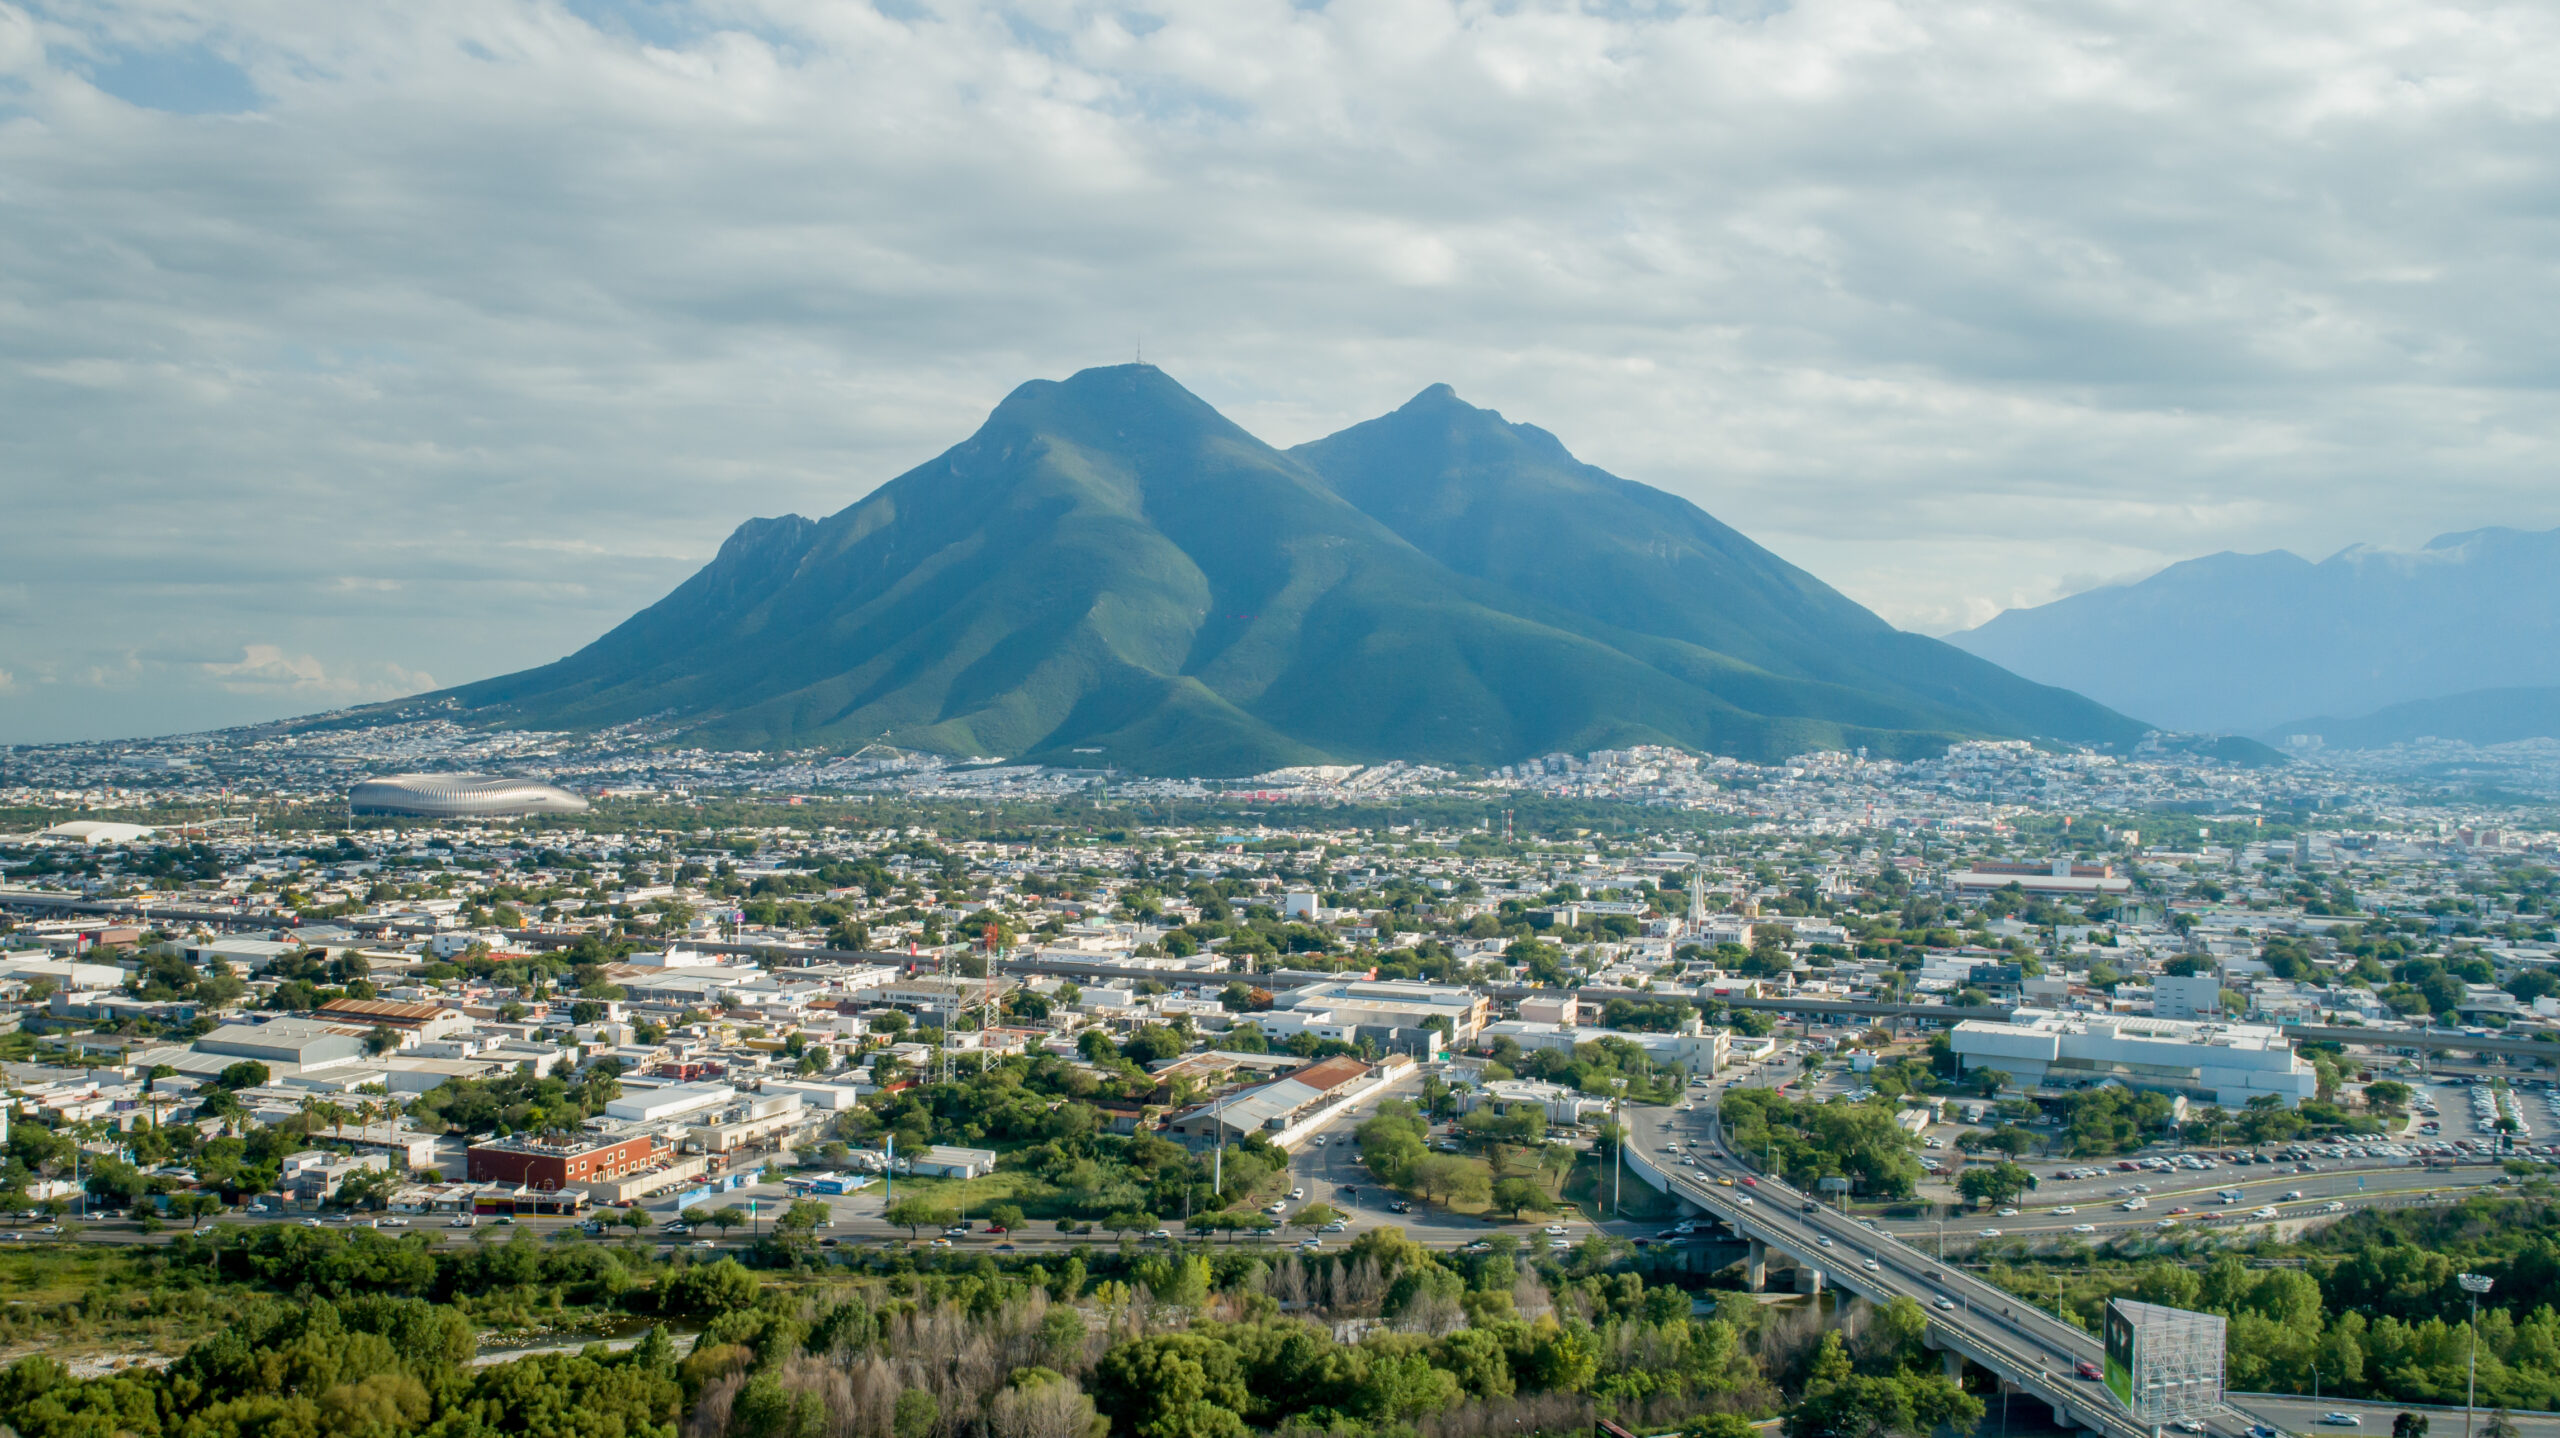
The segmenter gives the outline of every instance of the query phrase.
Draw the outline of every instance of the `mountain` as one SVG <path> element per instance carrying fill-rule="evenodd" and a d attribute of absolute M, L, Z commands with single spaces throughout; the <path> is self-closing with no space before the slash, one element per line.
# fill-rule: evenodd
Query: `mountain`
<path fill-rule="evenodd" d="M 2490 528 L 2438 537 L 2416 552 L 2352 547 L 2316 564 L 2290 553 L 2218 554 L 2171 566 L 2137 583 L 2095 589 L 2038 607 L 2009 611 L 1948 641 L 2036 681 L 2067 687 L 2174 729 L 2246 733 L 2283 732 L 2303 714 L 2365 715 L 2387 706 L 2490 688 L 2560 686 L 2560 533 Z"/>
<path fill-rule="evenodd" d="M 2317 735 L 2327 747 L 2353 749 L 2381 748 L 2429 737 L 2484 746 L 2535 738 L 2560 737 L 2560 686 L 2477 689 L 2459 694 L 2404 702 L 2353 718 L 2321 717 L 2293 720 L 2276 727 L 2263 737 L 2280 744 L 2292 735 Z"/>
<path fill-rule="evenodd" d="M 1430 389 L 1397 413 L 1285 454 L 1249 435 L 1154 368 L 1131 364 L 1021 385 L 969 439 L 823 521 L 791 516 L 742 524 L 708 565 L 657 604 L 561 662 L 369 710 L 369 716 L 434 711 L 494 725 L 586 729 L 654 717 L 706 746 L 851 749 L 867 742 L 1166 774 L 1237 775 L 1290 764 L 1401 759 L 1487 763 L 1652 741 L 1756 758 L 1859 744 L 1885 755 L 1930 752 L 1961 736 L 2013 736 L 2130 743 L 2142 726 L 2076 696 L 2030 684 L 1939 642 L 1904 634 L 1680 500 L 1579 464 L 1550 436 Z"/>

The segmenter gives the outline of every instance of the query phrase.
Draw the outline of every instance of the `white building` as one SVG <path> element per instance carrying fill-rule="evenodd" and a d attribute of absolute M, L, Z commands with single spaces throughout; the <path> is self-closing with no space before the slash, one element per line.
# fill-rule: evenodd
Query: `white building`
<path fill-rule="evenodd" d="M 2153 981 L 2153 1013 L 2159 1018 L 2185 1020 L 2207 1020 L 2222 1017 L 2221 995 L 2222 983 L 2218 973 L 2206 973 L 2190 976 L 2163 975 Z"/>
<path fill-rule="evenodd" d="M 2104 1015 L 2076 1015 L 2021 1008 L 2006 1022 L 1971 1020 L 1957 1024 L 1950 1039 L 1965 1068 L 2004 1070 L 2023 1088 L 2114 1079 L 2130 1087 L 2187 1095 L 2237 1110 L 2262 1093 L 2276 1095 L 2290 1108 L 2316 1093 L 2316 1074 L 2282 1031 L 2274 1027 Z"/>

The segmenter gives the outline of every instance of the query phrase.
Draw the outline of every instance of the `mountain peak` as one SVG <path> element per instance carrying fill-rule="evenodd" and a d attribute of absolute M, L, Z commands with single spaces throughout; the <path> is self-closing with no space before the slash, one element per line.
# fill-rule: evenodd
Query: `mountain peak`
<path fill-rule="evenodd" d="M 1018 386 L 971 437 L 821 522 L 788 517 L 743 524 L 715 560 L 665 599 L 560 663 L 451 693 L 481 723 L 584 729 L 662 715 L 689 741 L 744 748 L 854 748 L 879 739 L 936 753 L 995 753 L 1160 774 L 1246 774 L 1294 764 L 1410 760 L 1503 764 L 1531 754 L 1661 742 L 1756 758 L 1861 744 L 1886 755 L 1932 752 L 1959 735 L 2132 737 L 2132 725 L 2074 697 L 2040 690 L 1944 646 L 1896 631 L 1681 500 L 1580 465 L 1554 437 L 1430 386 L 1399 411 L 1283 456 L 1151 365 L 1125 363 Z"/>

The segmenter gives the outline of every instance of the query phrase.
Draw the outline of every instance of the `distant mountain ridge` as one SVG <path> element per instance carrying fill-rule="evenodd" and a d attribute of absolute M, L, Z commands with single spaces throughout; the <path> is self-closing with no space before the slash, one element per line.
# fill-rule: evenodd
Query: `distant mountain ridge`
<path fill-rule="evenodd" d="M 1149 774 L 1237 775 L 1293 764 L 1403 759 L 1492 765 L 1548 752 L 1662 742 L 1757 758 L 1852 745 L 1899 756 L 1982 735 L 2130 744 L 2143 727 L 2078 696 L 2032 684 L 1950 646 L 1902 632 L 1683 501 L 1579 463 L 1549 434 L 1467 405 L 1437 385 L 1394 413 L 1284 454 L 1251 436 L 1153 367 L 1130 364 L 1019 386 L 970 438 L 822 521 L 789 516 L 743 523 L 709 564 L 659 602 L 561 662 L 365 711 L 455 713 L 472 722 L 579 730 L 659 717 L 699 744 L 847 750 L 877 739 L 929 751 L 1106 765 Z"/>
<path fill-rule="evenodd" d="M 2391 705 L 2365 715 L 2343 718 L 2328 716 L 2289 720 L 2260 737 L 2281 746 L 2296 736 L 2314 736 L 2329 748 L 2374 749 L 2431 738 L 2484 746 L 2537 738 L 2560 738 L 2560 686 L 2485 689 Z"/>
<path fill-rule="evenodd" d="M 2489 689 L 2560 685 L 2560 532 L 2488 528 L 2440 536 L 2414 552 L 2354 546 L 2316 564 L 2288 552 L 2213 555 L 2173 565 L 2136 583 L 2095 589 L 2034 608 L 2012 610 L 1947 641 L 2037 681 L 2065 687 L 2172 729 L 2256 734 L 2281 732 L 2307 714 L 2362 716 L 2390 706 Z"/>

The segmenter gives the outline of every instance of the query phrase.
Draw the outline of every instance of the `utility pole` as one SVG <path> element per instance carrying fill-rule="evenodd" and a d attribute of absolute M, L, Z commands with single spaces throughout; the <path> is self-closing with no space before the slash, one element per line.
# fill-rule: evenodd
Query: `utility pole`
<path fill-rule="evenodd" d="M 2476 1370 L 2478 1319 L 2477 1314 L 2478 1298 L 2492 1289 L 2493 1279 L 2483 1275 L 2465 1273 L 2457 1275 L 2457 1282 L 2470 1298 L 2470 1319 L 2471 1339 L 2469 1356 L 2464 1433 L 2465 1438 L 2471 1438 L 2473 1418 L 2476 1407 Z"/>

